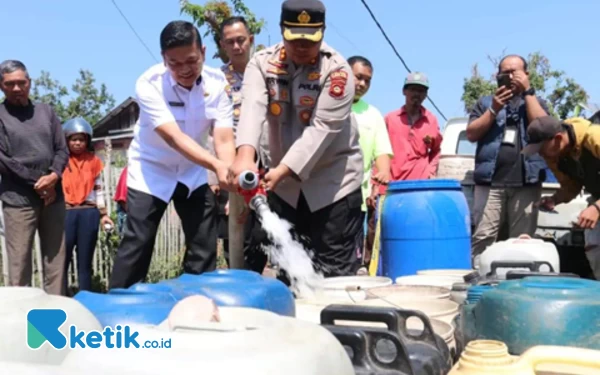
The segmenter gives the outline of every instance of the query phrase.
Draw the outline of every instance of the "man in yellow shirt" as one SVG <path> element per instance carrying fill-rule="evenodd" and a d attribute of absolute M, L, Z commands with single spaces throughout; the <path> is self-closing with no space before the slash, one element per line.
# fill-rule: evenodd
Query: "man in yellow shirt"
<path fill-rule="evenodd" d="M 554 195 L 542 197 L 539 206 L 548 210 L 553 210 L 556 205 L 569 202 L 577 196 L 583 188 L 590 193 L 589 206 L 578 215 L 577 225 L 585 230 L 585 244 L 586 254 L 596 279 L 600 280 L 600 228 L 597 224 L 600 217 L 600 126 L 582 118 L 572 118 L 562 122 L 552 116 L 543 116 L 530 123 L 527 132 L 530 142 L 523 150 L 523 154 L 530 155 L 538 153 L 543 157 L 560 184 L 560 188 Z"/>
<path fill-rule="evenodd" d="M 373 73 L 373 67 L 369 60 L 361 56 L 353 56 L 347 60 L 355 78 L 355 94 L 352 109 L 352 113 L 358 124 L 360 146 L 363 154 L 364 172 L 362 187 L 363 202 L 362 207 L 364 224 L 363 229 L 366 235 L 366 217 L 374 214 L 375 208 L 375 200 L 371 195 L 372 189 L 371 174 L 374 161 L 378 172 L 372 177 L 378 184 L 387 184 L 390 179 L 390 159 L 393 153 L 385 121 L 379 110 L 361 99 L 369 90 Z M 371 256 L 371 248 L 366 243 L 363 249 L 362 266 L 357 273 L 366 275 Z"/>

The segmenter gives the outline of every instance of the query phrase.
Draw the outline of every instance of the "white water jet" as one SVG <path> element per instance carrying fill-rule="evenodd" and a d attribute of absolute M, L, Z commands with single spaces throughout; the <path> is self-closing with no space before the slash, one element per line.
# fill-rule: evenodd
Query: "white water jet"
<path fill-rule="evenodd" d="M 321 287 L 324 278 L 322 274 L 316 272 L 313 267 L 313 263 L 309 254 L 301 243 L 295 240 L 290 233 L 292 226 L 289 222 L 281 218 L 275 213 L 270 210 L 263 210 L 259 216 L 262 226 L 273 244 L 268 246 L 263 246 L 263 251 L 269 255 L 272 262 L 287 272 L 291 285 L 290 287 L 295 294 L 297 298 L 312 298 Z"/>

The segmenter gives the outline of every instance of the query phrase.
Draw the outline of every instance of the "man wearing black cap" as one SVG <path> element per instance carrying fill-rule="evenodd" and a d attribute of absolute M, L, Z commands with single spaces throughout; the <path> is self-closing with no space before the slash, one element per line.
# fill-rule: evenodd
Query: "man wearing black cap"
<path fill-rule="evenodd" d="M 262 123 L 266 117 L 269 124 L 269 148 L 271 155 L 271 169 L 265 176 L 264 181 L 268 190 L 271 209 L 294 225 L 294 230 L 303 238 L 308 239 L 306 245 L 315 251 L 315 264 L 326 276 L 355 275 L 359 265 L 357 254 L 361 246 L 361 216 L 363 164 L 358 138 L 358 128 L 351 112 L 355 89 L 352 71 L 344 57 L 322 41 L 325 28 L 325 7 L 319 0 L 287 0 L 282 4 L 281 27 L 283 42 L 255 54 L 246 68 L 242 91 L 242 107 L 237 133 L 238 154 L 230 170 L 232 184 L 243 170 L 256 170 L 255 159 L 259 145 Z M 256 241 L 268 245 L 267 235 L 262 230 L 254 236 Z"/>
<path fill-rule="evenodd" d="M 586 254 L 596 278 L 600 281 L 600 229 L 597 225 L 600 215 L 600 126 L 582 118 L 569 119 L 562 122 L 552 116 L 545 116 L 534 120 L 529 126 L 528 130 L 529 144 L 521 151 L 526 155 L 533 155 L 537 153 L 543 157 L 562 187 L 554 195 L 543 197 L 538 205 L 548 210 L 553 210 L 556 205 L 570 202 L 584 189 L 591 194 L 588 207 L 581 212 L 577 219 L 577 225 L 585 230 L 585 240 Z"/>

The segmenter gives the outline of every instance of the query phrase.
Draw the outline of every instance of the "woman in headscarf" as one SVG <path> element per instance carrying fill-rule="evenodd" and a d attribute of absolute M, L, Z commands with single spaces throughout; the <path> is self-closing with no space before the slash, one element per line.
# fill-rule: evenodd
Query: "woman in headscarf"
<path fill-rule="evenodd" d="M 67 211 L 66 216 L 65 230 L 66 260 L 65 266 L 67 272 L 70 264 L 74 247 L 77 247 L 77 270 L 79 285 L 79 290 L 92 290 L 92 263 L 98 237 L 100 223 L 108 229 L 115 226 L 107 214 L 104 192 L 102 186 L 102 179 L 103 163 L 93 152 L 91 143 L 93 131 L 91 125 L 82 118 L 74 118 L 64 123 L 63 128 L 70 154 L 69 160 L 62 177 Z M 68 271 L 66 274 L 64 287 L 68 287 Z"/>

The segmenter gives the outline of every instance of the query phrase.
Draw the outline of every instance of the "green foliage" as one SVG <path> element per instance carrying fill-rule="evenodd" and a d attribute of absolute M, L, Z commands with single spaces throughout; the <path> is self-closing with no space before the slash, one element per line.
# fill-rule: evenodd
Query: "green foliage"
<path fill-rule="evenodd" d="M 588 101 L 588 95 L 582 86 L 566 75 L 565 71 L 553 69 L 548 58 L 540 52 L 534 52 L 527 57 L 530 83 L 540 97 L 546 99 L 551 114 L 560 118 L 564 119 L 576 113 L 580 104 Z M 480 97 L 493 94 L 497 88 L 496 74 L 501 57 L 493 58 L 488 57 L 493 65 L 494 72 L 488 80 L 479 74 L 477 65 L 473 66 L 472 76 L 464 79 L 462 100 L 465 106 L 465 112 L 469 113 Z"/>
<path fill-rule="evenodd" d="M 479 73 L 477 64 L 475 64 L 472 70 L 472 76 L 468 79 L 464 78 L 463 93 L 461 99 L 465 105 L 465 111 L 469 113 L 477 102 L 480 97 L 493 94 L 497 87 L 496 83 L 482 77 Z"/>
<path fill-rule="evenodd" d="M 173 279 L 183 274 L 183 256 L 185 253 L 185 249 L 182 249 L 176 256 L 170 257 L 166 260 L 158 259 L 157 257 L 153 257 L 149 271 L 144 282 L 151 283 L 156 283 L 163 280 Z"/>
<path fill-rule="evenodd" d="M 117 169 L 115 170 L 119 172 L 119 176 L 121 174 L 123 169 L 127 166 L 128 162 L 128 160 L 125 154 L 121 153 L 114 153 L 114 150 L 113 152 L 112 161 L 112 165 Z"/>
<path fill-rule="evenodd" d="M 228 63 L 228 58 L 224 51 L 220 48 L 220 24 L 226 19 L 232 16 L 242 16 L 246 19 L 251 34 L 255 35 L 259 35 L 265 23 L 264 19 L 258 20 L 252 11 L 246 6 L 242 0 L 230 0 L 233 7 L 226 1 L 209 1 L 202 5 L 192 4 L 185 0 L 180 0 L 180 9 L 182 14 L 186 14 L 191 17 L 198 28 L 208 27 L 203 36 L 204 37 L 212 36 L 217 49 L 214 58 L 220 58 L 224 63 Z M 264 49 L 265 45 L 257 45 L 256 51 Z"/>
<path fill-rule="evenodd" d="M 57 80 L 52 79 L 49 72 L 42 71 L 40 77 L 32 80 L 31 100 L 38 101 L 50 104 L 54 109 L 62 123 L 63 122 L 74 117 L 84 117 L 92 126 L 114 107 L 115 103 L 114 97 L 109 93 L 105 84 L 101 84 L 99 88 L 96 85 L 96 81 L 92 72 L 81 69 L 79 72 L 79 76 L 71 87 L 71 92 Z"/>

